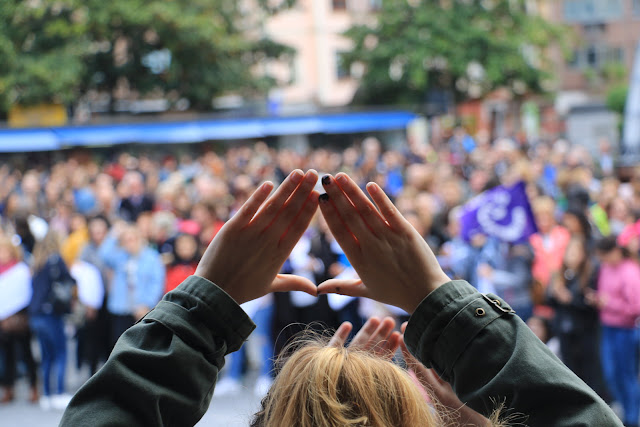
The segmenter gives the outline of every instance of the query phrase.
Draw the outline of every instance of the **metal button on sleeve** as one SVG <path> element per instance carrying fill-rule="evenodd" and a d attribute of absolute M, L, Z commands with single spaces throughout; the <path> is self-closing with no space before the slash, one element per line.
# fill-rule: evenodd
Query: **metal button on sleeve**
<path fill-rule="evenodd" d="M 477 317 L 481 317 L 485 315 L 486 313 L 484 309 L 479 307 L 475 311 L 475 316 Z"/>

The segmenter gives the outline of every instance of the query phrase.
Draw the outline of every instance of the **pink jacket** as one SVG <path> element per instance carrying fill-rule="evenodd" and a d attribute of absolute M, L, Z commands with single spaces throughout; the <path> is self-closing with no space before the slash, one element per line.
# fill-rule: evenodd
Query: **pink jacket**
<path fill-rule="evenodd" d="M 600 311 L 600 318 L 603 325 L 615 327 L 630 328 L 634 327 L 637 318 L 640 317 L 640 267 L 635 261 L 629 260 L 624 260 L 621 264 L 614 266 L 603 264 L 600 269 L 598 284 L 598 295 L 604 304 Z"/>
<path fill-rule="evenodd" d="M 533 278 L 546 287 L 550 280 L 553 272 L 560 270 L 564 257 L 565 251 L 571 236 L 566 228 L 559 226 L 555 226 L 548 235 L 544 236 L 539 233 L 534 234 L 530 238 L 530 243 L 534 251 L 534 260 L 532 270 Z"/>

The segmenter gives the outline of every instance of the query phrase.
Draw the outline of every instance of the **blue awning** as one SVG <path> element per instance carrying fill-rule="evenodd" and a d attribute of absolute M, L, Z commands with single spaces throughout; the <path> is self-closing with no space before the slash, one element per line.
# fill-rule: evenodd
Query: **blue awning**
<path fill-rule="evenodd" d="M 238 119 L 198 120 L 178 122 L 160 122 L 61 127 L 30 129 L 10 129 L 0 130 L 0 152 L 50 151 L 70 146 L 88 146 L 111 145 L 130 143 L 157 144 L 190 143 L 218 140 L 261 138 L 270 136 L 323 133 L 330 134 L 342 134 L 402 129 L 417 117 L 414 113 L 403 111 L 364 112 L 291 117 L 271 117 Z"/>

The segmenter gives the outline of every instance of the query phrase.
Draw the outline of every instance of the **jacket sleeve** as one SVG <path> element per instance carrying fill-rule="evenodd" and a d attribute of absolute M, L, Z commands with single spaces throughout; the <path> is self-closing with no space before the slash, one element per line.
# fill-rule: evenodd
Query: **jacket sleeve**
<path fill-rule="evenodd" d="M 166 295 L 150 313 L 122 335 L 104 367 L 76 392 L 62 419 L 60 426 L 191 426 L 197 423 L 209 406 L 218 372 L 224 364 L 224 355 L 238 350 L 255 326 L 236 302 L 216 285 L 202 278 L 190 276 L 177 288 Z"/>
<path fill-rule="evenodd" d="M 515 421 L 532 427 L 579 426 L 623 426 L 603 400 L 554 356 L 502 299 L 490 294 L 482 295 L 464 281 L 452 281 L 435 290 L 423 300 L 409 321 L 405 336 L 408 348 L 426 367 L 433 368 L 445 380 L 449 382 L 462 402 L 486 416 L 490 416 L 498 404 L 504 402 L 506 410 L 503 414 L 516 416 Z"/>

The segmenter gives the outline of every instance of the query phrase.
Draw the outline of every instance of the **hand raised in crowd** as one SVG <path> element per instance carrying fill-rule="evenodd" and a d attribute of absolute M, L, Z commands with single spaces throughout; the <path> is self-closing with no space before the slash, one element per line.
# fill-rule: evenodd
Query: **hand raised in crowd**
<path fill-rule="evenodd" d="M 380 356 L 391 358 L 400 345 L 401 336 L 399 332 L 394 331 L 395 325 L 394 319 L 390 317 L 385 317 L 382 321 L 376 317 L 370 317 L 358 332 L 349 344 L 349 348 L 361 349 Z M 337 347 L 344 346 L 349 335 L 353 327 L 350 322 L 343 322 L 332 337 L 328 345 Z"/>
<path fill-rule="evenodd" d="M 311 170 L 304 174 L 299 170 L 294 170 L 274 193 L 269 197 L 273 187 L 272 183 L 266 182 L 259 187 L 235 215 L 223 226 L 209 246 L 198 265 L 195 274 L 211 281 L 223 289 L 239 304 L 255 299 L 271 292 L 298 290 L 316 296 L 316 287 L 310 280 L 298 276 L 277 274 L 293 248 L 307 228 L 317 208 L 318 202 L 318 193 L 313 190 L 318 178 L 317 171 Z"/>
<path fill-rule="evenodd" d="M 426 242 L 401 214 L 378 185 L 370 182 L 366 188 L 379 210 L 371 202 L 353 180 L 344 173 L 339 173 L 335 178 L 329 175 L 323 177 L 322 182 L 327 194 L 320 197 L 320 207 L 330 229 L 358 274 L 361 280 L 347 280 L 331 279 L 319 285 L 318 293 L 334 293 L 371 298 L 377 301 L 394 305 L 412 313 L 418 305 L 429 293 L 450 280 L 443 271 Z"/>

